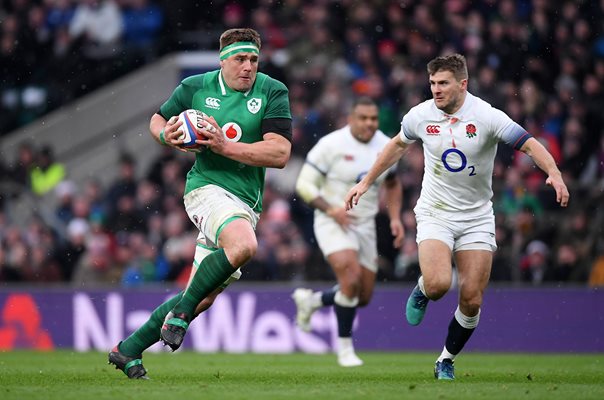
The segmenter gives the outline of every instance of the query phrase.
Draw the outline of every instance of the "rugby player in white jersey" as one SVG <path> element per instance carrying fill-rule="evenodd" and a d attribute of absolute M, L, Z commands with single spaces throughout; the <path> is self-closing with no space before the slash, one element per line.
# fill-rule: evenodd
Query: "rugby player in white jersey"
<path fill-rule="evenodd" d="M 354 210 L 346 211 L 343 201 L 349 189 L 365 175 L 390 139 L 378 129 L 378 107 L 372 99 L 364 97 L 355 100 L 348 118 L 348 125 L 323 137 L 309 152 L 296 184 L 296 190 L 300 197 L 314 209 L 314 231 L 319 247 L 331 266 L 338 281 L 336 288 L 323 292 L 302 288 L 296 289 L 292 295 L 297 307 L 296 322 L 303 331 L 311 331 L 310 321 L 312 313 L 320 307 L 333 305 L 338 323 L 338 335 L 337 352 L 339 365 L 346 367 L 360 366 L 364 363 L 355 353 L 352 341 L 352 330 L 357 308 L 369 304 L 373 292 L 377 269 L 377 250 L 375 217 L 378 212 L 379 184 L 383 184 L 387 209 L 395 247 L 400 247 L 404 236 L 404 231 L 400 216 L 402 197 L 401 185 L 395 175 L 395 168 L 385 169 L 374 179 L 375 184 L 368 187 L 366 198 Z"/>
<path fill-rule="evenodd" d="M 450 288 L 452 279 L 451 257 L 453 253 L 458 274 L 459 303 L 449 326 L 444 348 L 435 365 L 435 378 L 454 380 L 453 362 L 478 324 L 483 295 L 488 282 L 492 264 L 493 252 L 496 248 L 494 215 L 491 201 L 493 168 L 498 142 L 502 142 L 530 156 L 536 164 L 547 176 L 545 183 L 554 188 L 557 202 L 564 208 L 568 205 L 569 193 L 552 156 L 539 142 L 503 112 L 467 92 L 468 76 L 465 58 L 458 54 L 434 58 L 427 66 L 433 98 L 414 107 L 403 117 L 399 134 L 392 139 L 365 177 L 346 196 L 346 207 L 351 210 L 369 189 L 378 176 L 401 158 L 408 144 L 420 139 L 424 150 L 425 166 L 421 193 L 415 208 L 421 275 L 407 302 L 406 319 L 412 325 L 418 325 L 424 316 L 429 300 L 439 300 Z"/>

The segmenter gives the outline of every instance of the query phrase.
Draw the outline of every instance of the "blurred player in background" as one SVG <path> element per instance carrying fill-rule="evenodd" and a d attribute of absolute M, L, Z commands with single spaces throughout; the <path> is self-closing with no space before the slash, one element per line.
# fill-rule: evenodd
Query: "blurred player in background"
<path fill-rule="evenodd" d="M 197 109 L 208 115 L 209 127 L 202 132 L 206 139 L 196 141 L 207 149 L 196 155 L 196 160 L 187 177 L 184 199 L 186 212 L 199 231 L 193 269 L 186 289 L 156 308 L 147 322 L 109 353 L 109 362 L 114 364 L 130 378 L 146 378 L 146 371 L 142 365 L 142 352 L 160 339 L 174 351 L 180 347 L 190 322 L 196 315 L 209 307 L 222 289 L 240 275 L 240 269 L 256 254 L 257 242 L 254 230 L 261 212 L 266 167 L 283 168 L 290 157 L 291 147 L 291 115 L 287 88 L 284 84 L 264 74 L 257 72 L 261 42 L 259 34 L 253 29 L 228 29 L 220 36 L 220 69 L 184 79 L 150 121 L 150 133 L 158 143 L 183 151 L 177 116 L 186 109 Z"/>
<path fill-rule="evenodd" d="M 388 137 L 378 129 L 378 107 L 370 98 L 359 98 L 354 103 L 348 118 L 348 125 L 325 136 L 309 152 L 296 184 L 297 194 L 314 209 L 314 231 L 318 244 L 336 276 L 338 283 L 337 289 L 324 292 L 314 292 L 310 289 L 297 288 L 292 295 L 297 307 L 296 323 L 304 331 L 311 331 L 310 321 L 312 313 L 320 307 L 333 305 L 338 323 L 338 347 L 337 352 L 339 365 L 346 367 L 360 366 L 364 363 L 355 353 L 352 341 L 352 329 L 357 307 L 366 306 L 370 302 L 374 288 L 378 261 L 375 217 L 378 212 L 379 183 L 384 183 L 391 232 L 394 237 L 394 247 L 401 247 L 404 231 L 400 216 L 402 197 L 402 190 L 393 168 L 376 178 L 377 183 L 368 188 L 368 196 L 355 210 L 347 211 L 342 205 L 349 188 L 363 177 L 389 141 Z"/>
<path fill-rule="evenodd" d="M 453 253 L 458 274 L 459 303 L 449 326 L 444 348 L 435 365 L 435 378 L 454 380 L 454 358 L 460 352 L 478 324 L 483 297 L 490 275 L 493 253 L 496 249 L 494 216 L 491 199 L 493 166 L 498 142 L 503 142 L 530 156 L 547 175 L 545 183 L 555 190 L 557 203 L 566 208 L 569 200 L 569 193 L 552 156 L 540 143 L 504 113 L 489 104 L 467 92 L 468 76 L 465 56 L 454 54 L 433 59 L 427 66 L 433 98 L 414 107 L 403 117 L 399 134 L 390 141 L 369 172 L 346 196 L 346 207 L 351 210 L 382 173 L 401 158 L 407 145 L 419 139 L 423 144 L 425 164 L 421 195 L 414 210 L 417 218 L 417 241 L 419 248 L 419 259 L 422 275 L 407 301 L 406 318 L 411 325 L 417 325 L 422 321 L 429 301 L 439 299 L 450 289 L 452 278 L 451 257 Z"/>

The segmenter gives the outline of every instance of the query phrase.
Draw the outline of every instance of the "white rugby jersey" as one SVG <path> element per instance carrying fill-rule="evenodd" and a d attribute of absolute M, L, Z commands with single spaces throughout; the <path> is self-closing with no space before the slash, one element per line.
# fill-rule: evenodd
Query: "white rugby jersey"
<path fill-rule="evenodd" d="M 492 212 L 492 175 L 498 142 L 503 141 L 517 150 L 532 136 L 527 131 L 501 111 L 479 98 L 467 93 L 463 106 L 454 115 L 448 115 L 436 107 L 433 99 L 424 102 L 412 108 L 402 119 L 400 137 L 403 142 L 410 143 L 420 139 L 423 143 L 425 166 L 421 192 L 415 211 L 437 215 L 445 213 L 464 212 L 464 217 Z"/>
<path fill-rule="evenodd" d="M 349 125 L 332 132 L 320 139 L 318 143 L 307 154 L 306 161 L 324 175 L 325 180 L 318 192 L 330 205 L 344 207 L 345 196 L 351 188 L 365 176 L 390 138 L 381 131 L 377 131 L 369 142 L 363 143 L 357 140 L 351 133 Z M 379 184 L 384 180 L 388 173 L 386 170 L 376 181 L 361 199 L 356 207 L 349 211 L 349 215 L 360 218 L 373 217 L 378 213 L 378 196 Z M 388 171 L 395 171 L 395 165 Z M 315 215 L 322 212 L 315 210 Z"/>

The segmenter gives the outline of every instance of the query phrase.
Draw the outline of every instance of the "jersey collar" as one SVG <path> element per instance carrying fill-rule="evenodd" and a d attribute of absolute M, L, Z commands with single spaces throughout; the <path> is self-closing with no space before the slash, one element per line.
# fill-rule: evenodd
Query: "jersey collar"
<path fill-rule="evenodd" d="M 452 114 L 448 114 L 443 112 L 439 110 L 444 119 L 449 120 L 455 121 L 455 122 L 459 121 L 464 120 L 464 116 L 468 116 L 472 108 L 472 104 L 475 97 L 468 92 L 466 92 L 466 96 L 464 102 L 462 106 L 456 113 Z"/>
<path fill-rule="evenodd" d="M 221 68 L 218 75 L 218 79 L 222 95 L 225 96 L 227 95 L 227 91 L 234 92 L 238 92 L 228 87 L 228 86 L 224 81 L 222 75 L 222 70 Z M 239 92 L 242 93 L 246 98 L 251 91 L 253 86 L 253 85 L 245 92 Z"/>

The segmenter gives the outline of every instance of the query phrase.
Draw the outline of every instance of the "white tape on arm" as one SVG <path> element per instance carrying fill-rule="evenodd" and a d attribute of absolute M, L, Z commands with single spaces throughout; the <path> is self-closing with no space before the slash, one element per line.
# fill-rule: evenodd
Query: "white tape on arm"
<path fill-rule="evenodd" d="M 324 181 L 324 176 L 315 168 L 307 163 L 305 163 L 301 170 L 296 183 L 296 191 L 301 198 L 307 203 L 309 203 L 319 196 L 320 188 Z"/>

